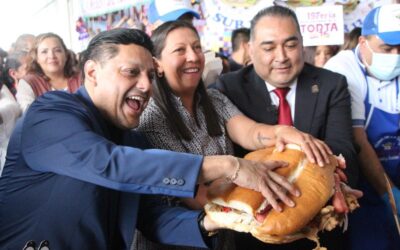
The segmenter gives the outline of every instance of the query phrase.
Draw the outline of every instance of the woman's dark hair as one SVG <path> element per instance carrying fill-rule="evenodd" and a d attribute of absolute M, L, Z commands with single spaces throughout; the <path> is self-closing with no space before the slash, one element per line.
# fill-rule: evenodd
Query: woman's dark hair
<path fill-rule="evenodd" d="M 341 46 L 337 45 L 320 45 L 318 46 L 310 46 L 304 47 L 304 54 L 303 52 L 304 57 L 304 61 L 312 65 L 315 65 L 315 58 L 317 50 L 319 46 L 327 46 L 330 51 L 333 57 L 335 55 L 339 52 Z"/>
<path fill-rule="evenodd" d="M 359 27 L 355 27 L 348 35 L 347 39 L 345 39 L 345 42 L 342 47 L 342 50 L 351 50 L 355 48 L 357 46 L 359 37 L 361 36 L 361 28 Z"/>
<path fill-rule="evenodd" d="M 153 49 L 153 45 L 149 36 L 144 32 L 140 30 L 134 29 L 122 28 L 118 28 L 107 31 L 101 32 L 94 37 L 90 42 L 86 50 L 81 53 L 79 58 L 82 77 L 82 81 L 84 78 L 84 66 L 87 61 L 90 60 L 96 61 L 101 63 L 111 59 L 115 57 L 119 53 L 118 45 L 125 45 L 134 44 L 142 47 L 146 49 L 151 53 Z"/>
<path fill-rule="evenodd" d="M 31 73 L 37 74 L 45 78 L 46 79 L 48 78 L 45 74 L 40 66 L 37 61 L 37 57 L 38 49 L 39 46 L 42 41 L 48 38 L 54 38 L 58 40 L 66 56 L 66 63 L 64 67 L 64 76 L 68 78 L 69 78 L 77 74 L 76 70 L 75 72 L 75 67 L 73 67 L 73 58 L 71 58 L 71 54 L 69 53 L 67 48 L 64 42 L 61 37 L 56 34 L 52 33 L 44 33 L 37 36 L 34 41 L 34 44 L 30 53 L 31 60 L 28 64 L 28 72 Z"/>
<path fill-rule="evenodd" d="M 153 98 L 156 104 L 158 105 L 165 116 L 170 127 L 175 135 L 187 141 L 191 140 L 193 136 L 185 124 L 180 114 L 173 103 L 173 93 L 164 74 L 162 77 L 157 77 L 156 86 L 154 86 L 153 94 Z M 218 136 L 222 135 L 222 130 L 220 124 L 220 119 L 218 119 L 218 115 L 207 93 L 206 89 L 202 80 L 200 80 L 195 92 L 193 104 L 194 106 L 198 103 L 203 110 L 206 121 L 207 131 L 210 136 Z M 151 38 L 154 45 L 153 55 L 160 60 L 162 51 L 164 49 L 166 40 L 169 33 L 175 29 L 186 28 L 191 30 L 199 37 L 197 31 L 193 25 L 188 22 L 182 21 L 170 21 L 159 26 L 153 33 Z M 194 114 L 196 122 L 199 123 L 196 112 Z M 196 111 L 195 106 L 192 110 Z"/>
<path fill-rule="evenodd" d="M 14 84 L 14 80 L 9 74 L 9 70 L 12 69 L 17 70 L 22 64 L 22 60 L 28 56 L 28 52 L 24 51 L 15 51 L 17 52 L 10 53 L 7 57 L 5 61 L 3 70 L 1 80 L 9 89 L 14 95 L 16 94 L 16 90 Z"/>

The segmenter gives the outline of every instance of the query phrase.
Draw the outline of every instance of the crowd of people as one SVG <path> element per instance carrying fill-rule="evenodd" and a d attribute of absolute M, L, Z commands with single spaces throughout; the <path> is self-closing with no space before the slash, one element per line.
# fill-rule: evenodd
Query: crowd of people
<path fill-rule="evenodd" d="M 168 13 L 158 10 L 157 0 L 149 6 L 149 21 L 153 24 L 151 37 L 141 30 L 134 28 L 117 28 L 98 33 L 79 56 L 67 48 L 58 34 L 20 35 L 8 53 L 2 53 L 0 87 L 0 249 L 25 249 L 45 244 L 52 249 L 313 249 L 314 243 L 306 239 L 278 245 L 264 243 L 246 234 L 220 228 L 203 212 L 209 183 L 221 179 L 261 192 L 273 209 L 281 212 L 283 203 L 291 208 L 296 205 L 290 197 L 302 195 L 300 191 L 288 180 L 273 171 L 287 163 L 278 161 L 254 162 L 242 158 L 247 152 L 271 146 L 281 151 L 287 143 L 299 144 L 309 160 L 323 167 L 331 154 L 342 155 L 346 161 L 347 185 L 364 193 L 360 200 L 361 207 L 349 216 L 348 230 L 337 229 L 319 233 L 321 244 L 329 249 L 400 249 L 400 242 L 389 197 L 393 195 L 398 211 L 394 216 L 400 217 L 400 19 L 400 4 L 385 5 L 372 9 L 365 18 L 362 27 L 351 31 L 345 45 L 304 47 L 298 21 L 294 11 L 286 7 L 275 5 L 261 10 L 253 17 L 250 27 L 237 29 L 232 34 L 232 54 L 227 58 L 212 52 L 204 52 L 199 34 L 191 21 L 199 16 L 190 6 L 190 1 L 182 1 Z"/>

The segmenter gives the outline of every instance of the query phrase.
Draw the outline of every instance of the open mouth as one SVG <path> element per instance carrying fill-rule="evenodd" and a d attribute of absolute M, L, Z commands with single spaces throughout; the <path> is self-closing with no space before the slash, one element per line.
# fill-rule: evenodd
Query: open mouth
<path fill-rule="evenodd" d="M 127 100 L 125 100 L 129 107 L 135 111 L 137 111 L 137 112 L 143 109 L 145 105 L 146 99 L 145 97 L 141 96 L 130 96 L 125 99 Z"/>
<path fill-rule="evenodd" d="M 201 70 L 199 68 L 195 67 L 193 68 L 187 68 L 182 71 L 185 73 L 197 73 Z"/>

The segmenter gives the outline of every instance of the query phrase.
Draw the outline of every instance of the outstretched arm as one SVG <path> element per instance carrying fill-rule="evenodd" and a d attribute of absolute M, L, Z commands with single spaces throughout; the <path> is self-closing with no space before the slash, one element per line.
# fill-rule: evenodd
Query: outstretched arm
<path fill-rule="evenodd" d="M 310 135 L 302 132 L 291 126 L 279 125 L 269 125 L 258 123 L 243 115 L 237 115 L 228 120 L 226 125 L 229 136 L 234 142 L 249 150 L 254 150 L 275 145 L 279 150 L 283 150 L 286 143 L 294 143 L 300 145 L 311 162 L 318 162 L 319 165 L 323 166 L 324 164 L 329 162 L 329 155 L 333 153 L 326 144 Z"/>

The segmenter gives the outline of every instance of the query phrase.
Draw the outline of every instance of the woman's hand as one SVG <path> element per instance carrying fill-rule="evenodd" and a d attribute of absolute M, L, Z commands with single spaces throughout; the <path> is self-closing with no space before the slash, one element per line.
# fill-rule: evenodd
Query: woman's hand
<path fill-rule="evenodd" d="M 322 141 L 316 138 L 309 134 L 302 132 L 291 126 L 277 125 L 275 132 L 276 139 L 275 140 L 276 147 L 278 151 L 283 151 L 285 148 L 285 144 L 292 143 L 299 145 L 306 154 L 308 159 L 313 163 L 318 163 L 318 165 L 323 166 L 330 163 L 329 156 L 333 154 L 329 147 Z"/>
<path fill-rule="evenodd" d="M 285 147 L 285 144 L 292 143 L 299 145 L 306 154 L 309 160 L 313 163 L 317 163 L 322 166 L 329 162 L 329 155 L 332 155 L 332 152 L 327 145 L 323 142 L 306 133 L 302 132 L 291 126 L 281 125 L 269 125 L 256 122 L 243 115 L 237 115 L 228 120 L 226 125 L 229 137 L 236 143 L 248 150 L 254 150 L 262 148 L 276 146 L 279 151 L 283 151 Z"/>

